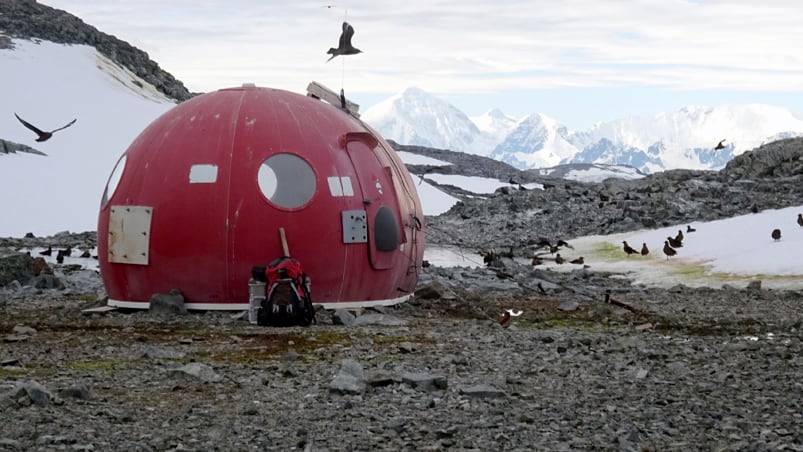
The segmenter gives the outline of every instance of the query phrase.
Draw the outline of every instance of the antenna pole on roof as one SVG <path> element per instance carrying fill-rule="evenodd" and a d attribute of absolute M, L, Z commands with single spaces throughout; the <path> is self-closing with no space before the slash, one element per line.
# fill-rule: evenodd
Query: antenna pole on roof
<path fill-rule="evenodd" d="M 345 58 L 342 58 L 341 75 L 341 91 L 342 91 L 344 87 L 345 73 Z M 347 8 L 344 8 L 344 22 L 347 22 Z"/>
<path fill-rule="evenodd" d="M 289 257 L 290 256 L 289 249 L 286 237 L 284 228 L 280 226 L 279 231 L 281 242 L 282 247 L 284 255 L 285 256 Z"/>

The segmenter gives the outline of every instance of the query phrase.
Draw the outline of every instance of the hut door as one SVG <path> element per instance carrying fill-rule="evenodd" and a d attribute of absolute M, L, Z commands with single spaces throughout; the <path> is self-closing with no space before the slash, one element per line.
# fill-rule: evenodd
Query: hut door
<path fill-rule="evenodd" d="M 374 269 L 386 269 L 392 267 L 400 243 L 401 231 L 398 210 L 398 202 L 393 182 L 390 168 L 383 166 L 378 159 L 372 146 L 367 145 L 364 140 L 376 145 L 376 140 L 368 134 L 366 140 L 361 139 L 363 134 L 349 134 L 346 146 L 350 159 L 355 169 L 359 183 L 365 211 L 368 231 L 368 250 L 370 263 Z"/>

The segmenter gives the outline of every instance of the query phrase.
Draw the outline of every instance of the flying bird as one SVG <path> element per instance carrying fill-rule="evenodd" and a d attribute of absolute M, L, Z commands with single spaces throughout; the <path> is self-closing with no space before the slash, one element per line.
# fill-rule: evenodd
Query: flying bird
<path fill-rule="evenodd" d="M 671 257 L 676 255 L 677 251 L 672 247 L 670 245 L 668 241 L 665 241 L 665 243 L 663 249 L 664 254 L 667 256 L 667 260 Z"/>
<path fill-rule="evenodd" d="M 359 53 L 362 51 L 352 46 L 351 39 L 354 34 L 354 30 L 351 25 L 344 21 L 342 25 L 342 31 L 339 40 L 339 44 L 338 48 L 330 48 L 326 53 L 332 55 L 327 61 L 327 62 L 339 55 L 351 55 Z"/>
<path fill-rule="evenodd" d="M 629 245 L 626 241 L 623 241 L 623 249 L 624 251 L 628 256 L 632 254 L 638 254 L 638 251 L 637 251 L 630 246 Z"/>
<path fill-rule="evenodd" d="M 77 121 L 74 119 L 64 126 L 53 130 L 48 132 L 39 129 L 21 118 L 15 113 L 16 118 L 27 128 L 35 132 L 38 136 L 34 141 L 41 142 L 46 141 L 52 137 L 53 133 L 66 128 L 70 126 Z"/>
<path fill-rule="evenodd" d="M 646 244 L 646 242 L 644 242 L 641 249 L 641 255 L 644 256 L 648 255 L 649 254 L 649 250 Z"/>
<path fill-rule="evenodd" d="M 774 229 L 771 234 L 771 236 L 774 240 L 775 241 L 779 241 L 781 238 L 781 230 L 779 229 Z"/>
<path fill-rule="evenodd" d="M 572 246 L 565 241 L 559 239 L 556 244 L 559 247 L 563 246 L 572 249 L 574 249 L 573 246 Z"/>
<path fill-rule="evenodd" d="M 722 144 L 727 140 L 723 139 L 716 145 L 714 149 L 717 150 L 723 149 L 726 147 Z"/>

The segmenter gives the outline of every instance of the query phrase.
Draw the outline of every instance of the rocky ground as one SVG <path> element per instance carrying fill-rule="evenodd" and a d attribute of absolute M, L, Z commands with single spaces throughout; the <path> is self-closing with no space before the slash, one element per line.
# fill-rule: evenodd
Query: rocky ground
<path fill-rule="evenodd" d="M 92 248 L 97 241 L 94 232 L 0 240 L 0 362 L 0 450 L 558 450 L 803 450 L 803 290 L 770 290 L 755 281 L 747 287 L 653 289 L 635 285 L 620 275 L 601 274 L 585 268 L 557 273 L 521 263 L 539 237 L 570 238 L 590 232 L 606 233 L 730 216 L 759 209 L 803 204 L 803 140 L 788 140 L 736 158 L 723 172 L 668 172 L 631 182 L 610 180 L 598 185 L 549 181 L 544 191 L 501 190 L 491 196 L 468 198 L 445 215 L 427 219 L 428 245 L 458 244 L 468 250 L 511 250 L 518 260 L 502 256 L 485 268 L 424 268 L 414 299 L 397 307 L 359 313 L 318 311 L 315 326 L 279 329 L 251 325 L 241 313 L 193 313 L 181 315 L 117 311 L 93 314 L 85 309 L 103 306 L 105 294 L 98 274 L 72 263 L 33 273 L 32 258 L 15 250 L 42 246 Z M 499 164 L 456 161 L 449 171 L 478 170 L 485 176 L 505 177 Z M 499 321 L 508 308 L 522 315 Z M 444 150 L 436 158 L 455 157 Z"/>
<path fill-rule="evenodd" d="M 770 291 L 755 283 L 747 289 L 695 289 L 679 286 L 667 291 L 631 286 L 626 280 L 581 270 L 560 274 L 521 268 L 533 284 L 541 283 L 544 293 L 499 277 L 490 269 L 446 269 L 426 268 L 415 299 L 398 307 L 359 313 L 318 311 L 317 324 L 307 328 L 266 328 L 249 324 L 240 313 L 193 313 L 177 317 L 145 312 L 86 313 L 85 309 L 103 305 L 96 291 L 44 289 L 33 292 L 0 290 L 0 450 L 588 450 L 803 450 L 803 367 L 803 291 Z M 524 312 L 501 325 L 497 317 L 508 308 Z M 603 302 L 606 289 L 619 305 Z M 72 276 L 56 269 L 56 275 L 69 283 Z"/>

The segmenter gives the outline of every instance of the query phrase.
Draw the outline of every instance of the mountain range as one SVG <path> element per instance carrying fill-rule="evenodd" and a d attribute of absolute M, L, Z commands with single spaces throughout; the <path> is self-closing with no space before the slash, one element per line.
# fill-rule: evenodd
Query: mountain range
<path fill-rule="evenodd" d="M 803 136 L 803 121 L 783 107 L 761 104 L 706 106 L 689 106 L 674 112 L 664 112 L 649 116 L 632 117 L 594 124 L 589 130 L 573 131 L 544 113 L 534 113 L 517 119 L 496 108 L 478 117 L 470 117 L 449 103 L 418 88 L 411 87 L 365 110 L 361 117 L 386 138 L 402 144 L 447 149 L 491 157 L 520 169 L 544 168 L 571 163 L 590 163 L 631 166 L 645 173 L 674 169 L 720 169 L 733 157 L 763 144 L 783 138 Z M 715 149 L 721 140 L 725 140 L 721 149 Z"/>

